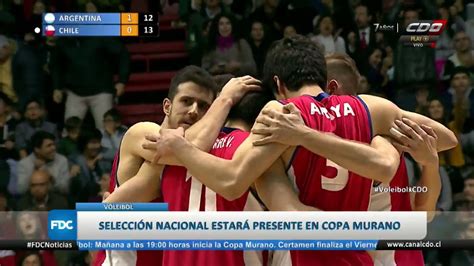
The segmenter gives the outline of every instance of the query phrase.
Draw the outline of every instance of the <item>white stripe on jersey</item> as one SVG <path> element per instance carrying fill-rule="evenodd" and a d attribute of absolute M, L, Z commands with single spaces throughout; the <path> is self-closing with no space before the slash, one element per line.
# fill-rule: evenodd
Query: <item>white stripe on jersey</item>
<path fill-rule="evenodd" d="M 297 194 L 299 194 L 299 190 L 296 183 L 296 178 L 294 173 L 294 169 L 292 165 L 291 164 L 287 171 L 287 173 L 288 177 L 293 185 L 293 187 L 295 190 Z"/>
<path fill-rule="evenodd" d="M 200 205 L 202 189 L 202 184 L 200 181 L 193 177 L 187 172 L 186 173 L 186 179 L 187 181 L 190 177 L 191 179 L 191 184 L 189 200 L 188 207 L 188 211 L 195 212 L 200 211 Z"/>
<path fill-rule="evenodd" d="M 243 250 L 244 261 L 245 265 L 254 266 L 252 265 L 258 266 L 262 266 L 263 264 L 263 258 L 262 251 L 257 250 L 253 251 L 247 251 Z M 249 192 L 247 198 L 243 211 L 263 211 L 263 208 L 251 192 Z"/>
<path fill-rule="evenodd" d="M 390 186 L 384 183 L 380 183 L 378 187 L 381 190 L 376 190 L 372 186 L 371 194 L 371 198 L 368 211 L 391 211 L 392 207 L 391 202 L 391 195 L 388 189 L 385 189 Z M 391 250 L 381 251 L 367 251 L 372 258 L 374 262 L 374 266 L 392 266 L 396 265 L 395 258 L 395 252 Z"/>
<path fill-rule="evenodd" d="M 104 261 L 101 266 L 116 266 L 125 265 L 129 266 L 136 265 L 137 259 L 137 252 L 133 250 L 128 251 L 106 250 L 106 257 Z"/>

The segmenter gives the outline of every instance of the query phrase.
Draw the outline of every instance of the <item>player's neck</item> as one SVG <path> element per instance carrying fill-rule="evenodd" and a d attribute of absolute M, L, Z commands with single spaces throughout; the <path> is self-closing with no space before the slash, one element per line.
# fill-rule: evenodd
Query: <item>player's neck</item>
<path fill-rule="evenodd" d="M 297 97 L 303 95 L 311 95 L 315 96 L 323 92 L 325 92 L 317 85 L 304 85 L 297 91 L 288 91 L 288 96 L 290 96 L 289 98 Z"/>
<path fill-rule="evenodd" d="M 250 131 L 251 127 L 250 127 L 244 122 L 240 120 L 228 120 L 225 125 L 227 127 L 240 129 L 244 131 Z"/>
<path fill-rule="evenodd" d="M 161 128 L 166 129 L 170 129 L 168 116 L 165 116 L 165 117 L 161 125 Z"/>

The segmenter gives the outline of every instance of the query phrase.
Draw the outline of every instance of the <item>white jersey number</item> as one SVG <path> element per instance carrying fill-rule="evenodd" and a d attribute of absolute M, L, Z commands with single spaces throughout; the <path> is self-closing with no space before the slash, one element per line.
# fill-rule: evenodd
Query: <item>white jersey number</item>
<path fill-rule="evenodd" d="M 186 182 L 191 178 L 191 186 L 188 207 L 188 211 L 200 211 L 201 196 L 202 192 L 203 184 L 197 179 L 193 177 L 187 172 L 186 175 Z M 216 211 L 216 193 L 209 188 L 205 187 L 206 191 L 205 192 L 205 206 L 204 211 Z"/>
<path fill-rule="evenodd" d="M 326 162 L 326 169 L 330 169 L 334 171 L 327 171 L 333 174 L 330 175 L 332 176 L 326 176 L 322 175 L 321 177 L 322 189 L 330 191 L 339 191 L 343 190 L 346 186 L 348 182 L 349 175 L 349 171 L 346 169 L 338 165 L 332 161 L 327 159 Z"/>

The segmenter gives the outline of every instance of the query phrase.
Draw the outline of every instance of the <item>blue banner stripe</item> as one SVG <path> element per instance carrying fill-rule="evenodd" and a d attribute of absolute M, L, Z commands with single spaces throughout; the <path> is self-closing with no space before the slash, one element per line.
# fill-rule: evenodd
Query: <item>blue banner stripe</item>
<path fill-rule="evenodd" d="M 76 203 L 76 210 L 79 211 L 168 211 L 168 203 Z"/>
<path fill-rule="evenodd" d="M 121 24 L 121 13 L 47 13 L 43 15 L 43 24 L 57 25 L 90 24 L 102 25 L 107 24 Z M 46 14 L 50 17 L 45 18 Z M 53 18 L 52 16 L 47 14 L 53 14 Z M 51 18 L 55 20 L 47 20 Z"/>
<path fill-rule="evenodd" d="M 376 250 L 378 240 L 152 240 L 128 240 L 124 241 L 118 240 L 77 240 L 79 250 L 98 250 L 102 249 L 113 250 Z"/>

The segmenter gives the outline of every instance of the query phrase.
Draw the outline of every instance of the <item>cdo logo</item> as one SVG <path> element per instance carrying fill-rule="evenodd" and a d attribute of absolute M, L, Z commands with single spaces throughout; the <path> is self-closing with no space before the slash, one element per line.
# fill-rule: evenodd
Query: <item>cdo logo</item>
<path fill-rule="evenodd" d="M 76 211 L 70 210 L 53 210 L 48 213 L 48 235 L 51 240 L 75 240 L 77 237 L 77 230 Z"/>
<path fill-rule="evenodd" d="M 424 20 L 420 21 L 411 23 L 407 26 L 406 31 L 408 34 L 427 35 L 440 35 L 444 29 L 446 25 L 447 21 L 445 20 Z"/>

